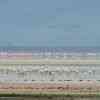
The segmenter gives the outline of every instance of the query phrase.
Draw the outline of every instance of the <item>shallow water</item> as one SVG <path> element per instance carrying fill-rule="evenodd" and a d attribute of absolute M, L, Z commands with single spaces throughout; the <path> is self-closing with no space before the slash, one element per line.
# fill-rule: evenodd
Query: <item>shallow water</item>
<path fill-rule="evenodd" d="M 11 83 L 15 82 L 16 83 L 25 83 L 29 82 L 27 83 L 42 82 L 55 82 L 53 83 L 58 82 L 56 83 L 62 82 L 66 82 L 68 80 L 76 81 L 83 80 L 94 80 L 98 81 L 100 78 L 100 65 L 82 65 L 84 66 L 78 65 L 73 66 L 75 65 L 70 66 L 72 65 L 67 66 L 69 65 L 47 65 L 43 66 L 37 65 L 25 66 L 17 65 L 13 66 L 15 65 L 11 66 L 0 66 L 0 82 L 4 82 L 7 83 L 5 82 Z"/>

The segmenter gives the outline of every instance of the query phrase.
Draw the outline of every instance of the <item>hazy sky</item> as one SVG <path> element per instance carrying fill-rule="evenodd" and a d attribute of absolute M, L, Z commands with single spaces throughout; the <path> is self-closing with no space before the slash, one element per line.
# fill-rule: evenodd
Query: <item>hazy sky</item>
<path fill-rule="evenodd" d="M 0 45 L 6 45 L 25 46 L 100 46 L 100 0 L 0 0 Z"/>

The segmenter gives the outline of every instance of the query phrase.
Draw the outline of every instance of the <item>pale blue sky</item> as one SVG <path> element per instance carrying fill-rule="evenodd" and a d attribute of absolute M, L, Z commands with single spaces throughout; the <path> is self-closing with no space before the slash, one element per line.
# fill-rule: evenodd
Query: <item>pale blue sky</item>
<path fill-rule="evenodd" d="M 15 46 L 67 46 L 65 47 L 74 46 L 100 46 L 100 0 L 0 0 L 0 45 L 7 45 L 11 44 Z"/>

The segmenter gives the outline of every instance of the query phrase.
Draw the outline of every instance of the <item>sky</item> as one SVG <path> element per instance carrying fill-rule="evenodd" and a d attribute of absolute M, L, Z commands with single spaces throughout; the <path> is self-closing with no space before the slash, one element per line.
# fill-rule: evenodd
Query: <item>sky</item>
<path fill-rule="evenodd" d="M 0 46 L 6 46 L 10 45 L 15 46 L 49 46 L 53 47 L 51 46 L 57 47 L 55 46 L 72 47 L 76 46 L 81 47 L 89 47 L 93 46 L 100 47 L 100 0 L 0 0 Z"/>

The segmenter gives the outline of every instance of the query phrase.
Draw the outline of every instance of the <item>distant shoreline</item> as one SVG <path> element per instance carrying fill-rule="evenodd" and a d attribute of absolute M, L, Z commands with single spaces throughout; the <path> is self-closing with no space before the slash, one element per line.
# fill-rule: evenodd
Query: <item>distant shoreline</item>
<path fill-rule="evenodd" d="M 28 52 L 26 51 L 35 52 L 84 52 L 82 53 L 89 52 L 100 52 L 100 47 L 38 47 L 26 46 L 28 47 L 21 46 L 23 47 L 19 46 L 0 46 L 0 51 L 5 51 L 9 52 L 16 51 L 23 51 Z"/>

